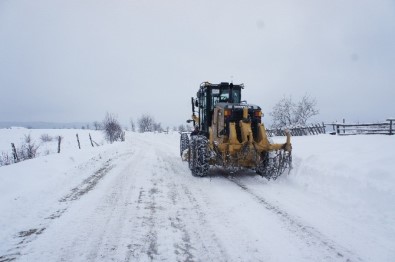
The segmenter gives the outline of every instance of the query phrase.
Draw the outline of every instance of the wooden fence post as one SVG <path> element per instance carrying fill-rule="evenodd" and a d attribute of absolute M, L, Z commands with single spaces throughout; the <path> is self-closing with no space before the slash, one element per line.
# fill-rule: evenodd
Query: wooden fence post
<path fill-rule="evenodd" d="M 89 132 L 89 136 L 92 147 L 94 147 L 93 140 L 92 142 L 91 134 Z"/>
<path fill-rule="evenodd" d="M 317 125 L 312 124 L 311 128 L 312 128 L 314 135 L 316 135 L 320 134 L 320 131 L 317 127 Z"/>
<path fill-rule="evenodd" d="M 58 138 L 58 153 L 60 153 L 61 147 L 61 139 L 62 139 L 60 135 Z"/>
<path fill-rule="evenodd" d="M 320 126 L 318 125 L 320 124 L 315 124 L 314 127 L 313 127 L 317 135 L 322 133 L 321 130 Z"/>
<path fill-rule="evenodd" d="M 14 160 L 15 162 L 19 162 L 19 160 L 16 149 L 14 143 L 11 143 L 13 154 Z"/>
<path fill-rule="evenodd" d="M 299 127 L 298 129 L 297 127 L 298 136 L 303 136 L 303 130 Z"/>
<path fill-rule="evenodd" d="M 77 132 L 76 136 L 78 144 L 79 149 L 81 149 L 80 144 L 78 133 Z"/>
<path fill-rule="evenodd" d="M 388 119 L 386 120 L 390 122 L 390 129 L 389 134 L 392 135 L 393 135 L 393 133 L 392 122 L 395 121 L 395 119 Z"/>
<path fill-rule="evenodd" d="M 314 127 L 317 133 L 317 134 L 321 134 L 322 132 L 321 128 L 319 124 L 315 124 Z"/>
<path fill-rule="evenodd" d="M 314 125 L 310 125 L 312 126 L 308 128 L 311 130 L 312 135 L 314 135 L 318 134 L 318 133 L 315 128 Z"/>

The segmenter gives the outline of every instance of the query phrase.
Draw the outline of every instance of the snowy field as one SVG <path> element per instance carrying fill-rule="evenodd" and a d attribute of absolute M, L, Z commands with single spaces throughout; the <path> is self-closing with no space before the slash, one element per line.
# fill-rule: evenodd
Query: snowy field
<path fill-rule="evenodd" d="M 12 150 L 11 147 L 11 143 L 15 144 L 16 148 L 20 148 L 25 140 L 25 136 L 30 135 L 33 141 L 38 148 L 38 152 L 40 156 L 57 153 L 58 145 L 58 137 L 62 136 L 61 151 L 73 151 L 78 149 L 76 134 L 78 134 L 80 142 L 81 148 L 85 148 L 92 147 L 89 138 L 90 133 L 92 138 L 97 144 L 105 144 L 104 136 L 102 131 L 76 129 L 28 129 L 19 127 L 15 127 L 10 129 L 0 129 L 0 153 L 4 152 L 5 153 L 11 154 Z M 41 135 L 48 135 L 53 141 L 42 142 Z"/>
<path fill-rule="evenodd" d="M 0 152 L 8 150 L 11 142 L 17 143 L 29 132 L 38 142 L 41 133 L 64 137 L 65 150 L 60 153 L 42 154 L 37 158 L 0 168 L 0 261 L 125 261 L 395 261 L 395 136 L 351 136 L 347 137 L 324 135 L 305 137 L 292 137 L 294 170 L 275 181 L 268 181 L 246 170 L 230 175 L 219 169 L 210 170 L 210 177 L 198 178 L 191 175 L 186 162 L 182 162 L 179 156 L 179 134 L 127 134 L 125 143 L 104 144 L 101 132 L 79 130 L 82 149 L 78 150 L 75 138 L 76 130 L 0 130 Z M 88 132 L 102 146 L 91 148 L 88 137 Z M 40 145 L 42 152 L 49 150 L 45 145 Z M 279 142 L 286 138 L 274 138 Z"/>

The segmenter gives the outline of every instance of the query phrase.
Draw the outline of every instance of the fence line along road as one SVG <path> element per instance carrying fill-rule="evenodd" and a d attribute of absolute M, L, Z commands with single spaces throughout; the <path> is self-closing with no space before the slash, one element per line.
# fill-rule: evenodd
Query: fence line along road
<path fill-rule="evenodd" d="M 333 131 L 328 133 L 335 135 L 359 135 L 364 134 L 368 135 L 372 134 L 391 135 L 395 135 L 395 118 L 389 118 L 385 121 L 389 122 L 376 123 L 356 124 L 335 123 L 327 124 L 313 124 L 308 126 L 288 128 L 292 136 L 304 136 L 322 134 L 326 134 L 326 126 L 332 126 Z M 269 137 L 278 136 L 285 136 L 285 129 L 266 129 L 267 134 Z"/>
<path fill-rule="evenodd" d="M 344 135 L 354 135 L 367 134 L 367 135 L 371 134 L 394 135 L 395 128 L 394 127 L 395 122 L 395 118 L 390 118 L 386 120 L 387 122 L 378 123 L 356 124 L 335 123 L 329 124 L 327 125 L 332 125 L 333 131 L 331 134 Z"/>
<path fill-rule="evenodd" d="M 307 126 L 299 127 L 288 128 L 287 130 L 291 133 L 291 136 L 305 136 L 312 135 L 325 134 L 326 132 L 326 127 L 324 123 L 320 124 L 312 124 Z M 282 129 L 266 129 L 266 131 L 269 137 L 278 136 L 285 136 L 286 130 Z"/>

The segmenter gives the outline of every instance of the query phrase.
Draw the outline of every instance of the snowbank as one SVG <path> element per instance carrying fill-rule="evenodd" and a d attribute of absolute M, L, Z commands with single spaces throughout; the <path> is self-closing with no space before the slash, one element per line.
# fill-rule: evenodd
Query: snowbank
<path fill-rule="evenodd" d="M 319 235 L 319 239 L 345 248 L 352 257 L 368 261 L 394 261 L 395 254 L 395 136 L 342 136 L 320 135 L 319 136 L 293 137 L 293 169 L 289 175 L 284 175 L 275 181 L 268 181 L 250 172 L 241 172 L 235 175 L 239 182 L 247 187 L 253 195 L 265 200 L 283 212 L 283 216 L 288 216 L 305 227 Z M 0 254 L 7 252 L 13 241 L 18 241 L 14 234 L 36 224 L 38 229 L 44 218 L 56 207 L 62 209 L 59 199 L 103 165 L 106 160 L 118 154 L 123 154 L 129 150 L 145 151 L 148 145 L 159 152 L 165 152 L 173 162 L 168 164 L 171 168 L 154 171 L 158 173 L 173 172 L 172 177 L 181 176 L 180 181 L 191 182 L 190 190 L 205 193 L 210 205 L 217 201 L 219 209 L 210 206 L 204 207 L 215 216 L 238 208 L 230 203 L 221 201 L 221 199 L 231 199 L 238 196 L 246 201 L 243 205 L 248 211 L 243 216 L 250 219 L 262 216 L 251 202 L 251 197 L 222 176 L 223 171 L 213 171 L 210 178 L 195 178 L 188 172 L 175 173 L 172 169 L 187 170 L 187 164 L 179 159 L 179 134 L 135 134 L 127 133 L 127 142 L 91 148 L 89 139 L 81 140 L 83 150 L 76 149 L 75 130 L 36 130 L 31 130 L 33 137 L 37 138 L 43 133 L 65 136 L 65 149 L 62 153 L 45 156 L 8 166 L 0 167 L 0 223 Z M 11 133 L 21 130 L 1 130 L 0 152 L 4 143 L 8 148 L 8 143 L 23 136 L 25 129 L 18 134 Z M 134 170 L 135 162 L 130 162 L 125 158 L 121 166 L 129 166 L 135 176 L 140 177 L 140 169 Z M 93 137 L 100 135 L 96 132 L 79 130 L 80 139 L 92 132 Z M 285 142 L 285 137 L 275 137 L 275 142 Z M 255 221 L 256 225 L 266 226 L 262 221 Z M 193 182 L 199 186 L 194 187 Z"/>
<path fill-rule="evenodd" d="M 392 261 L 395 257 L 395 136 L 374 135 L 370 136 L 341 136 L 319 135 L 320 136 L 298 137 L 292 137 L 293 151 L 293 169 L 288 176 L 284 176 L 274 182 L 270 182 L 265 189 L 265 195 L 282 206 L 310 223 L 314 227 L 322 229 L 323 233 L 343 244 L 350 247 L 369 261 Z M 281 141 L 281 137 L 275 139 Z"/>
<path fill-rule="evenodd" d="M 117 142 L 113 144 L 104 143 L 101 133 L 90 130 L 29 130 L 32 138 L 38 140 L 41 134 L 45 133 L 54 136 L 63 136 L 62 149 L 60 154 L 56 153 L 48 155 L 42 154 L 37 158 L 20 162 L 15 164 L 0 167 L 0 215 L 0 232 L 0 256 L 5 253 L 19 241 L 18 236 L 21 232 L 44 227 L 43 222 L 59 214 L 50 212 L 57 209 L 60 214 L 68 207 L 59 201 L 63 197 L 68 194 L 83 181 L 103 167 L 109 159 L 119 154 L 120 150 L 129 150 L 125 143 Z M 26 130 L 14 130 L 1 129 L 1 145 L 8 144 L 8 142 L 22 140 Z M 40 144 L 41 154 L 45 149 L 55 153 L 57 146 L 57 142 L 49 142 Z M 92 134 L 92 138 L 104 145 L 92 147 L 88 137 L 88 133 Z M 81 151 L 78 148 L 75 135 L 77 131 L 80 135 Z"/>

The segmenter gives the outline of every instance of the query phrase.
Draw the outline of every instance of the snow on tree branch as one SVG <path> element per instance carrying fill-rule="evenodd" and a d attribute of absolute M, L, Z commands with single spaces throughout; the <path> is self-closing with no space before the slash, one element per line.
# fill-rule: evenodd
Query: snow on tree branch
<path fill-rule="evenodd" d="M 285 96 L 274 106 L 273 111 L 268 114 L 273 117 L 273 122 L 272 127 L 280 129 L 283 128 L 298 125 L 306 125 L 307 121 L 314 116 L 319 114 L 319 110 L 316 108 L 317 104 L 315 99 L 310 97 L 306 93 L 298 103 L 294 103 L 291 96 L 287 97 Z"/>

